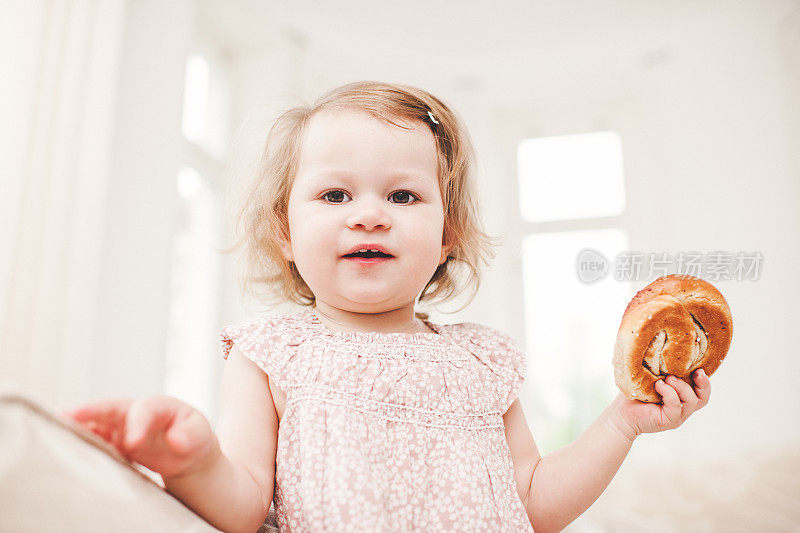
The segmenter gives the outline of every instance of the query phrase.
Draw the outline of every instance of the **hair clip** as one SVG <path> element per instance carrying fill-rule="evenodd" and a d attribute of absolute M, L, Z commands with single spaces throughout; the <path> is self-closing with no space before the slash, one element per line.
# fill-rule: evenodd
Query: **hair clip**
<path fill-rule="evenodd" d="M 432 122 L 438 125 L 439 123 L 434 117 L 434 116 L 431 111 L 428 111 L 428 115 Z"/>

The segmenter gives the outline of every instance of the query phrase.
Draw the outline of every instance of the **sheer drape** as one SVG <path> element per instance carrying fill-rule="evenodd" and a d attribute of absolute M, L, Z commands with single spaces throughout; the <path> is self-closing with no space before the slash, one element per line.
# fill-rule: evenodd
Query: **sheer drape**
<path fill-rule="evenodd" d="M 3 38 L 4 64 L 2 110 L 7 117 L 3 130 L 3 198 L 6 209 L 0 221 L 0 253 L 3 257 L 0 273 L 0 380 L 13 382 L 49 402 L 61 404 L 74 403 L 88 380 L 102 230 L 102 221 L 109 164 L 125 0 L 63 1 L 16 2 L 4 8 Z"/>

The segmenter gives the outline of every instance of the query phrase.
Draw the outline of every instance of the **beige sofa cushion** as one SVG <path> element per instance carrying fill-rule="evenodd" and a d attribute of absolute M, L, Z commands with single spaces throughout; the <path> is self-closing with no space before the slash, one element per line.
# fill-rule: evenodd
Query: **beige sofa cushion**
<path fill-rule="evenodd" d="M 159 477 L 140 466 L 128 463 L 114 448 L 99 437 L 51 411 L 34 398 L 7 383 L 0 383 L 0 506 L 1 512 L 0 531 L 29 532 L 53 531 L 116 532 L 168 531 L 172 532 L 199 533 L 218 531 L 164 490 Z M 265 522 L 259 532 L 278 531 Z M 267 522 L 274 525 L 274 510 Z"/>

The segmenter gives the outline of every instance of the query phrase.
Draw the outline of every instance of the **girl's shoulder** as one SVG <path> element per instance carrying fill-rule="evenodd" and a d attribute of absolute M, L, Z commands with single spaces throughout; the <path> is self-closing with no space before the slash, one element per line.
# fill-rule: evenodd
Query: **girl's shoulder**
<path fill-rule="evenodd" d="M 223 359 L 227 359 L 234 346 L 247 358 L 254 362 L 276 385 L 286 392 L 291 384 L 302 376 L 304 369 L 293 362 L 299 346 L 305 337 L 305 322 L 296 314 L 268 314 L 264 313 L 236 324 L 221 327 L 219 337 L 221 342 Z"/>
<path fill-rule="evenodd" d="M 504 414 L 518 395 L 527 372 L 526 356 L 515 338 L 503 330 L 483 324 L 468 322 L 444 326 L 450 333 L 490 371 L 496 384 L 498 406 Z"/>
<path fill-rule="evenodd" d="M 226 356 L 234 342 L 240 345 L 284 345 L 289 346 L 301 344 L 304 338 L 308 327 L 307 321 L 302 318 L 301 313 L 287 314 L 273 314 L 263 313 L 238 323 L 221 327 L 220 336 Z"/>
<path fill-rule="evenodd" d="M 524 376 L 526 368 L 526 357 L 519 343 L 515 337 L 503 330 L 483 324 L 468 322 L 442 326 L 454 339 L 486 364 L 498 365 L 513 368 L 514 372 Z"/>
<path fill-rule="evenodd" d="M 258 330 L 263 333 L 271 333 L 269 332 L 282 333 L 302 329 L 307 322 L 303 317 L 304 312 L 297 312 L 293 313 L 283 313 L 279 314 L 263 313 L 256 315 L 237 324 L 225 327 L 228 328 L 245 328 Z"/>
<path fill-rule="evenodd" d="M 488 348 L 492 347 L 519 350 L 519 344 L 514 336 L 501 329 L 483 324 L 471 322 L 464 322 L 455 324 L 441 325 L 437 326 L 446 331 L 455 337 L 464 339 L 474 344 Z"/>

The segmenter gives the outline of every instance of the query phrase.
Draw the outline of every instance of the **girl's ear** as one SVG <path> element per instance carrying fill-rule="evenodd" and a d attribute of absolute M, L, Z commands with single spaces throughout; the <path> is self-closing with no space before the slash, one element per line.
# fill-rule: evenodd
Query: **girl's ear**
<path fill-rule="evenodd" d="M 285 239 L 280 239 L 279 244 L 283 257 L 288 261 L 293 262 L 294 260 L 290 242 Z"/>
<path fill-rule="evenodd" d="M 287 261 L 293 262 L 294 260 L 291 245 L 291 241 L 288 226 L 288 221 L 284 221 L 282 217 L 278 217 L 282 219 L 278 222 L 270 221 L 270 228 L 279 247 L 282 255 Z"/>
<path fill-rule="evenodd" d="M 442 250 L 440 258 L 439 265 L 441 265 L 448 260 L 448 256 L 453 247 L 453 245 L 445 242 L 443 238 Z"/>

